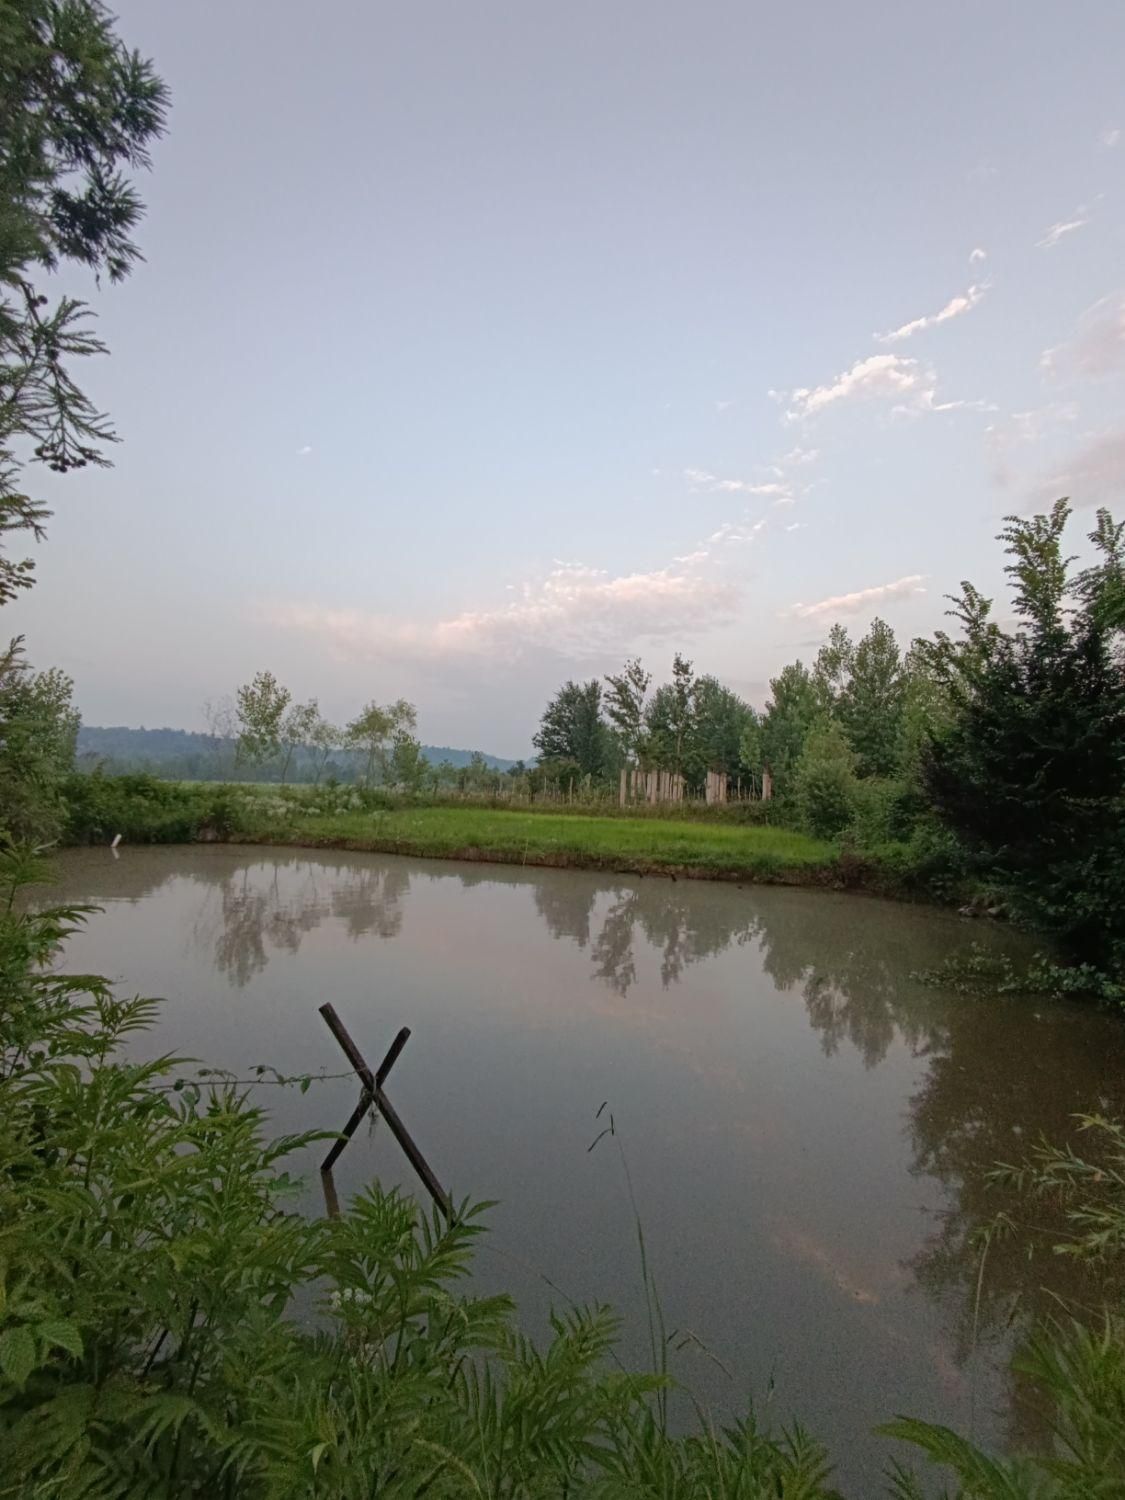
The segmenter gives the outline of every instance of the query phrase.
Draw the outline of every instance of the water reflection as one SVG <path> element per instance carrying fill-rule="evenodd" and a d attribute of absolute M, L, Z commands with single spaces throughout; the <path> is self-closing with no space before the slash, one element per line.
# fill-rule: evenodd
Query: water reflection
<path fill-rule="evenodd" d="M 281 1005 L 287 988 L 342 984 L 357 998 L 368 988 L 376 950 L 394 1006 L 432 1005 L 424 1066 L 429 1090 L 417 1104 L 437 1161 L 480 1141 L 480 1158 L 460 1160 L 465 1182 L 483 1183 L 500 1158 L 504 1197 L 523 1195 L 522 1213 L 542 1182 L 545 1198 L 542 1255 L 556 1244 L 567 1269 L 589 1265 L 589 1235 L 614 1209 L 591 1204 L 584 1125 L 563 1151 L 573 1105 L 568 1094 L 552 1115 L 554 1091 L 570 1078 L 633 1092 L 634 1120 L 651 1136 L 653 1196 L 663 1178 L 679 1203 L 667 1203 L 653 1234 L 682 1248 L 683 1277 L 665 1288 L 695 1319 L 711 1306 L 753 1357 L 755 1340 L 790 1348 L 808 1319 L 810 1352 L 798 1405 L 814 1423 L 831 1422 L 847 1384 L 890 1370 L 891 1394 L 872 1397 L 871 1422 L 903 1406 L 962 1425 L 969 1385 L 990 1365 L 988 1432 L 1036 1440 L 1045 1431 L 1042 1415 L 1004 1372 L 1012 1340 L 1059 1297 L 1096 1306 L 1101 1290 L 1080 1268 L 1046 1254 L 1028 1259 L 1026 1235 L 992 1239 L 982 1272 L 980 1231 L 1004 1210 L 1018 1217 L 1021 1207 L 989 1181 L 996 1161 L 1019 1157 L 1041 1134 L 1061 1142 L 1073 1135 L 1073 1114 L 1094 1109 L 1125 1115 L 1125 1025 L 1069 1007 L 959 996 L 920 985 L 912 976 L 973 938 L 998 949 L 1020 944 L 937 912 L 830 894 L 327 854 L 216 850 L 128 851 L 117 865 L 82 856 L 64 864 L 64 895 L 165 911 L 164 930 L 186 938 L 194 960 L 184 987 L 205 991 L 211 970 L 219 974 L 215 1012 L 270 1007 L 271 1050 L 299 1031 L 294 1051 L 309 1047 L 308 1008 L 295 1020 Z M 834 1375 L 820 1407 L 811 1393 L 824 1340 L 855 1364 Z"/>
<path fill-rule="evenodd" d="M 385 939 L 396 937 L 403 921 L 403 902 L 409 890 L 410 876 L 406 867 L 339 868 L 295 859 L 274 862 L 264 878 L 260 866 L 213 874 L 217 891 L 211 892 L 192 925 L 192 940 L 212 952 L 216 968 L 240 989 L 266 969 L 272 953 L 297 954 L 303 940 L 329 917 L 337 919 L 352 942 L 370 934 Z M 282 868 L 292 878 L 281 881 Z"/>

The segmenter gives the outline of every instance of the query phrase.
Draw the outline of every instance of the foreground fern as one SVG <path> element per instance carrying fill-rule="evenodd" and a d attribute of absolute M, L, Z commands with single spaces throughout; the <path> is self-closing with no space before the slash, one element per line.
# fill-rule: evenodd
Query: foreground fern
<path fill-rule="evenodd" d="M 317 1135 L 269 1139 L 263 1113 L 231 1084 L 177 1088 L 178 1059 L 130 1062 L 121 1042 L 153 1019 L 153 1002 L 118 999 L 99 978 L 62 976 L 47 967 L 84 911 L 19 912 L 10 898 L 0 914 L 0 1497 L 161 1500 L 192 1496 L 285 1500 L 289 1497 L 584 1498 L 610 1500 L 826 1500 L 834 1494 L 825 1450 L 800 1429 L 772 1438 L 749 1419 L 722 1433 L 668 1434 L 663 1376 L 624 1373 L 611 1357 L 616 1321 L 603 1307 L 557 1316 L 546 1348 L 519 1334 L 508 1298 L 476 1298 L 458 1289 L 480 1228 L 480 1210 L 465 1204 L 452 1227 L 395 1193 L 371 1187 L 339 1219 L 311 1222 L 293 1211 L 283 1159 Z M 1024 1368 L 1058 1410 L 1059 1449 L 1052 1456 L 998 1462 L 944 1429 L 903 1421 L 887 1429 L 954 1471 L 964 1500 L 1094 1497 L 1125 1494 L 1125 1336 L 1110 1318 L 1096 1335 L 1076 1326 L 1029 1349 Z M 0 879 L 13 891 L 39 874 L 33 860 L 0 854 Z M 926 1493 L 904 1469 L 889 1481 L 902 1500 Z"/>

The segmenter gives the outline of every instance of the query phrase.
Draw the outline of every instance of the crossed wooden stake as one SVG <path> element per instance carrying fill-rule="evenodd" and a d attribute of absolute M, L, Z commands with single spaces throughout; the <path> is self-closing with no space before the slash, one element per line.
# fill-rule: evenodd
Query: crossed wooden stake
<path fill-rule="evenodd" d="M 319 1007 L 320 1013 L 363 1085 L 363 1091 L 355 1109 L 321 1165 L 322 1182 L 329 1216 L 339 1216 L 339 1206 L 332 1174 L 332 1168 L 368 1111 L 374 1107 L 383 1118 L 432 1198 L 451 1224 L 455 1217 L 452 1202 L 383 1090 L 383 1085 L 410 1036 L 409 1028 L 401 1028 L 374 1075 L 330 1002 Z"/>

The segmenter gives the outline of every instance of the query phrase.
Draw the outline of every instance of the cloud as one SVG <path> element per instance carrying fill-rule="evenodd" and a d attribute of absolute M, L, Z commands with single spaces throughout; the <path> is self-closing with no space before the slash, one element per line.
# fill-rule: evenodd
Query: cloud
<path fill-rule="evenodd" d="M 980 263 L 987 259 L 987 251 L 981 247 L 976 247 L 970 252 L 969 259 L 969 264 L 972 265 Z"/>
<path fill-rule="evenodd" d="M 311 445 L 306 444 L 296 449 L 296 456 L 306 456 L 311 454 L 313 450 Z"/>
<path fill-rule="evenodd" d="M 756 496 L 772 496 L 782 493 L 786 487 L 777 481 L 755 482 L 719 477 L 707 471 L 691 468 L 682 471 L 694 490 L 728 493 L 744 493 Z"/>
<path fill-rule="evenodd" d="M 1050 375 L 1096 378 L 1114 373 L 1125 366 L 1125 293 L 1118 293 L 1102 299 L 1085 313 L 1073 338 L 1061 345 L 1045 350 L 1040 359 L 1040 367 Z"/>
<path fill-rule="evenodd" d="M 721 414 L 730 408 L 735 404 L 733 400 L 729 399 L 725 400 L 716 400 L 715 404 L 717 413 Z"/>
<path fill-rule="evenodd" d="M 802 619 L 814 619 L 834 615 L 852 615 L 860 612 L 869 606 L 889 600 L 906 598 L 925 594 L 924 575 L 917 574 L 904 577 L 889 583 L 870 587 L 850 593 L 832 596 L 811 604 L 796 603 L 788 613 Z"/>
<path fill-rule="evenodd" d="M 653 572 L 611 575 L 604 570 L 564 563 L 553 568 L 543 580 L 518 586 L 516 597 L 495 610 L 469 611 L 431 622 L 406 621 L 360 610 L 341 610 L 319 605 L 294 603 L 263 607 L 258 613 L 266 623 L 315 636 L 350 656 L 438 665 L 471 657 L 513 662 L 536 648 L 575 658 L 620 650 L 641 639 L 672 637 L 728 621 L 733 615 L 738 593 L 731 585 L 690 574 L 673 565 Z"/>
<path fill-rule="evenodd" d="M 1103 146 L 1111 149 L 1115 147 L 1120 143 L 1122 136 L 1122 132 L 1120 128 L 1112 127 L 1103 131 L 1100 137 L 1100 141 Z"/>
<path fill-rule="evenodd" d="M 706 544 L 710 547 L 726 544 L 752 542 L 766 525 L 766 521 L 764 517 L 750 526 L 729 522 L 724 523 L 706 539 Z"/>
<path fill-rule="evenodd" d="M 1046 474 L 1029 488 L 1028 499 L 1032 508 L 1040 508 L 1065 495 L 1078 507 L 1109 505 L 1119 502 L 1125 486 L 1125 430 L 1098 435 L 1071 454 L 1056 471 Z"/>
<path fill-rule="evenodd" d="M 790 392 L 785 419 L 790 422 L 813 416 L 830 406 L 843 402 L 876 400 L 893 401 L 895 415 L 948 411 L 965 408 L 988 409 L 988 403 L 976 401 L 938 401 L 936 372 L 916 360 L 893 353 L 880 353 L 861 359 L 831 382 L 814 388 L 801 388 Z"/>
<path fill-rule="evenodd" d="M 887 333 L 875 335 L 877 341 L 885 344 L 900 341 L 930 328 L 952 320 L 972 310 L 984 297 L 987 287 L 983 285 L 971 285 L 965 293 L 954 297 L 937 313 L 916 318 Z"/>
<path fill-rule="evenodd" d="M 1068 221 L 1059 221 L 1049 227 L 1042 238 L 1035 243 L 1037 248 L 1051 249 L 1064 237 L 1088 225 L 1090 221 L 1085 209 L 1080 207 L 1076 212 L 1076 217 Z"/>
<path fill-rule="evenodd" d="M 925 379 L 925 374 L 917 360 L 904 358 L 894 354 L 878 354 L 860 360 L 830 383 L 812 388 L 798 388 L 790 394 L 791 405 L 786 414 L 789 419 L 810 416 L 838 402 L 856 399 L 887 398 L 906 395 L 920 389 Z"/>

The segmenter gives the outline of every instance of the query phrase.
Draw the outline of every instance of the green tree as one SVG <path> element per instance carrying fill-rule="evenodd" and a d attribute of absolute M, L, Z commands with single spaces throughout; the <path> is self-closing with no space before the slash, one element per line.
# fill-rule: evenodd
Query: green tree
<path fill-rule="evenodd" d="M 281 753 L 285 718 L 291 699 L 290 690 L 282 686 L 271 672 L 263 671 L 255 674 L 251 682 L 238 687 L 235 698 L 236 714 L 239 731 L 236 761 L 261 766 L 276 760 Z"/>
<path fill-rule="evenodd" d="M 651 683 L 651 674 L 644 669 L 639 658 L 628 659 L 620 674 L 606 676 L 607 689 L 604 695 L 604 706 L 606 715 L 613 727 L 620 744 L 623 758 L 627 764 L 639 762 L 644 732 L 644 714 L 646 697 Z"/>
<path fill-rule="evenodd" d="M 302 704 L 291 704 L 281 720 L 279 734 L 282 758 L 280 777 L 282 785 L 286 782 L 288 772 L 294 753 L 311 746 L 318 727 L 322 722 L 317 699 L 313 698 Z"/>
<path fill-rule="evenodd" d="M 714 771 L 731 776 L 739 768 L 744 732 L 757 721 L 753 710 L 736 694 L 711 675 L 706 674 L 696 679 L 693 690 L 691 735 L 688 758 L 693 784 L 701 781 L 705 772 Z"/>
<path fill-rule="evenodd" d="M 835 707 L 845 692 L 853 671 L 856 654 L 856 648 L 846 628 L 838 623 L 832 626 L 826 641 L 819 649 L 812 675 L 824 711 L 829 712 Z"/>
<path fill-rule="evenodd" d="M 149 143 L 163 131 L 167 91 L 149 64 L 119 41 L 110 12 L 92 0 L 7 0 L 0 9 L 0 549 L 10 534 L 24 532 L 40 540 L 49 512 L 23 490 L 17 451 L 31 450 L 36 460 L 59 473 L 106 461 L 103 447 L 114 439 L 109 423 L 75 382 L 70 363 L 105 350 L 90 328 L 88 308 L 68 295 L 50 298 L 48 274 L 67 261 L 78 263 L 116 282 L 126 276 L 140 253 L 130 237 L 143 212 L 141 202 L 124 171 L 145 167 Z M 32 560 L 15 560 L 0 550 L 0 604 L 32 583 Z"/>
<path fill-rule="evenodd" d="M 805 665 L 799 661 L 788 665 L 770 683 L 771 696 L 761 722 L 761 763 L 771 771 L 780 790 L 786 790 L 788 781 L 799 759 L 809 732 L 824 712 L 821 692 Z"/>
<path fill-rule="evenodd" d="M 416 728 L 417 717 L 414 706 L 402 698 L 390 704 L 383 706 L 374 701 L 369 702 L 345 730 L 345 745 L 363 758 L 362 778 L 365 786 L 373 786 L 377 771 L 381 781 L 388 780 L 392 745 L 397 736 L 412 733 Z"/>
<path fill-rule="evenodd" d="M 35 673 L 25 663 L 17 642 L 0 657 L 0 836 L 43 843 L 57 836 L 62 809 L 59 781 L 73 766 L 80 717 L 72 704 L 73 682 L 57 668 Z"/>
<path fill-rule="evenodd" d="M 599 778 L 607 771 L 609 764 L 609 732 L 601 717 L 601 685 L 595 678 L 585 683 L 567 681 L 546 707 L 532 741 L 542 761 L 558 768 L 570 767 L 572 776 Z"/>
<path fill-rule="evenodd" d="M 891 776 L 900 768 L 903 750 L 903 722 L 906 682 L 901 656 L 893 631 L 883 620 L 876 618 L 852 654 L 849 671 L 836 701 L 836 713 L 857 756 L 857 769 L 860 776 Z"/>
<path fill-rule="evenodd" d="M 340 729 L 318 713 L 315 722 L 311 726 L 307 741 L 310 751 L 314 773 L 314 784 L 318 784 L 329 759 L 333 752 L 342 746 L 343 736 Z"/>
<path fill-rule="evenodd" d="M 801 822 L 808 832 L 818 837 L 831 838 L 841 833 L 851 821 L 855 811 L 857 785 L 854 754 L 841 726 L 834 720 L 822 719 L 809 731 L 793 776 L 793 790 Z"/>
<path fill-rule="evenodd" d="M 1122 561 L 1122 529 L 1103 511 L 1090 538 L 1101 560 L 1075 579 L 1061 545 L 1071 508 L 1061 499 L 1047 516 L 1009 517 L 1000 535 L 1007 554 L 1017 628 L 1007 633 L 991 620 L 991 602 L 966 582 L 951 611 L 964 632 L 956 642 L 943 631 L 920 651 L 950 700 L 952 724 L 931 739 L 925 754 L 925 784 L 942 819 L 971 850 L 1016 911 L 1040 929 L 1054 934 L 1071 955 L 1117 974 L 1125 972 L 1125 939 L 1120 916 L 1125 907 L 1125 666 L 1118 606 Z"/>
<path fill-rule="evenodd" d="M 406 731 L 399 731 L 392 736 L 389 764 L 389 779 L 395 786 L 411 792 L 417 792 L 424 782 L 429 764 L 422 752 L 422 748 L 418 740 Z"/>
<path fill-rule="evenodd" d="M 648 705 L 645 717 L 647 754 L 660 768 L 680 773 L 685 771 L 694 728 L 695 708 L 695 681 L 693 664 L 677 652 L 673 659 L 672 682 L 659 686 Z"/>

